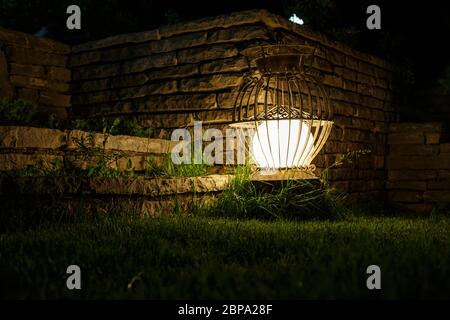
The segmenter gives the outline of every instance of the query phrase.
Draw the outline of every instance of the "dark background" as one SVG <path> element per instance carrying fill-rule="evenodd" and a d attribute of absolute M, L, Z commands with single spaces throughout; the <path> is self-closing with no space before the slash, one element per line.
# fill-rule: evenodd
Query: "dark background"
<path fill-rule="evenodd" d="M 359 50 L 385 58 L 396 64 L 401 71 L 401 83 L 404 99 L 401 110 L 403 120 L 445 120 L 450 114 L 450 7 L 446 1 L 427 1 L 418 3 L 410 1 L 391 1 L 309 0 L 251 0 L 195 1 L 165 0 L 161 1 L 149 0 L 53 0 L 41 1 L 31 0 L 0 0 L 0 26 L 35 34 L 45 26 L 47 37 L 70 44 L 74 44 L 97 39 L 111 35 L 152 29 L 162 25 L 249 9 L 263 8 L 288 18 L 295 12 L 305 21 L 305 26 L 325 34 L 331 38 L 345 43 Z M 72 31 L 66 29 L 66 7 L 71 4 L 80 5 L 82 12 L 82 30 Z M 381 9 L 382 30 L 367 30 L 366 25 L 366 8 L 371 4 L 378 4 Z"/>

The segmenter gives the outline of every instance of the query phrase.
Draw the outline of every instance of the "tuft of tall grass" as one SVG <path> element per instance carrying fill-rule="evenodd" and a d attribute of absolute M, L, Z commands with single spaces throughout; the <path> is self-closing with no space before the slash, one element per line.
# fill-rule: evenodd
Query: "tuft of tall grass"
<path fill-rule="evenodd" d="M 269 186 L 265 187 L 251 180 L 251 168 L 248 166 L 241 166 L 236 168 L 235 177 L 231 180 L 229 188 L 220 195 L 217 202 L 207 208 L 200 209 L 197 213 L 201 215 L 238 218 L 253 219 L 253 218 L 270 220 L 282 218 L 285 219 L 302 220 L 317 219 L 321 220 L 326 219 L 332 220 L 341 219 L 350 214 L 349 210 L 345 204 L 345 195 L 334 191 L 317 182 L 318 183 L 307 180 L 291 180 L 281 181 L 274 187 Z"/>
<path fill-rule="evenodd" d="M 193 163 L 189 164 L 173 164 L 170 153 L 165 155 L 164 162 L 160 165 L 156 163 L 155 159 L 149 158 L 146 162 L 146 176 L 151 177 L 192 177 L 203 176 L 208 175 L 211 166 L 204 163 L 196 164 Z"/>

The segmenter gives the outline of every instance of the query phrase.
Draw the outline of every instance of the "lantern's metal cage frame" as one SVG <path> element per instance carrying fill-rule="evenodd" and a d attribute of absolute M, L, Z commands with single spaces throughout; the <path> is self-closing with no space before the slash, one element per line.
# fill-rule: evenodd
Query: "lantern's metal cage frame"
<path fill-rule="evenodd" d="M 292 169 L 312 173 L 316 167 L 310 163 L 322 149 L 330 134 L 333 124 L 329 97 L 326 91 L 317 78 L 318 73 L 312 69 L 312 62 L 315 55 L 316 48 L 304 45 L 275 44 L 251 47 L 243 51 L 253 69 L 245 77 L 234 102 L 233 117 L 231 126 L 239 131 L 238 136 L 239 142 L 245 145 L 246 154 L 252 158 L 254 164 L 258 164 L 253 154 L 253 140 L 257 139 L 262 151 L 268 148 L 270 152 L 263 151 L 266 165 L 259 168 L 265 171 L 277 172 Z M 281 120 L 288 120 L 288 136 L 287 151 L 286 159 L 281 159 L 280 134 L 277 134 L 278 143 L 273 143 L 273 139 L 269 137 L 269 121 L 277 121 L 279 130 Z M 294 142 L 295 150 L 289 150 L 291 143 L 291 136 L 294 120 L 297 125 L 297 138 Z M 267 133 L 264 142 L 257 130 L 265 121 Z M 294 152 L 291 163 L 288 163 L 290 159 L 290 152 Z M 278 146 L 278 150 L 272 150 L 272 145 Z M 307 142 L 300 146 L 302 139 Z M 301 126 L 307 127 L 306 132 Z M 278 156 L 278 162 L 274 159 Z"/>

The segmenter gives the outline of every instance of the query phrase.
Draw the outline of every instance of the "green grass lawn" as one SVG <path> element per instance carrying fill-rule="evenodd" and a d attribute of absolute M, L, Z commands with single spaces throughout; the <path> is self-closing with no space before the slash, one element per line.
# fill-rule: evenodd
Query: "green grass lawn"
<path fill-rule="evenodd" d="M 0 289 L 2 298 L 153 298 L 157 299 L 224 298 L 302 299 L 327 298 L 450 298 L 450 218 L 438 216 L 419 219 L 377 217 L 351 218 L 339 222 L 325 221 L 295 222 L 291 221 L 269 221 L 174 217 L 157 219 L 118 218 L 100 219 L 57 225 L 42 226 L 25 231 L 3 232 L 0 236 Z M 66 267 L 72 264 L 80 265 L 82 274 L 82 290 L 66 290 Z M 380 265 L 382 290 L 369 291 L 366 287 L 366 267 L 373 264 Z"/>

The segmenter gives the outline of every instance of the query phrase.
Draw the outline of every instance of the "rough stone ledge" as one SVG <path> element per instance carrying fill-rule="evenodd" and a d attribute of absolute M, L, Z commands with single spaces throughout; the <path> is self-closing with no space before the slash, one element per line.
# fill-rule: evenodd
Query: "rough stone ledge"
<path fill-rule="evenodd" d="M 389 131 L 392 133 L 419 132 L 417 131 L 426 132 L 431 132 L 438 133 L 442 132 L 442 123 L 437 122 L 417 123 L 408 122 L 404 122 L 402 123 L 391 123 L 389 127 Z"/>
<path fill-rule="evenodd" d="M 113 36 L 101 40 L 89 42 L 72 47 L 72 52 L 76 53 L 117 46 L 125 44 L 142 42 L 162 39 L 182 34 L 203 31 L 218 28 L 224 28 L 261 23 L 270 28 L 288 30 L 311 41 L 319 43 L 324 46 L 348 55 L 381 68 L 391 70 L 395 67 L 383 59 L 363 53 L 357 51 L 341 43 L 330 40 L 326 36 L 290 22 L 282 17 L 271 13 L 265 10 L 250 10 L 185 22 L 172 25 L 163 26 L 155 30 L 124 35 Z"/>
<path fill-rule="evenodd" d="M 80 195 L 103 196 L 113 195 L 116 196 L 141 196 L 151 198 L 178 194 L 201 193 L 220 192 L 226 189 L 232 176 L 230 175 L 209 175 L 211 176 L 168 178 L 104 178 L 96 177 L 92 178 L 80 177 L 26 177 L 0 178 L 0 195 L 22 194 L 39 195 Z"/>
<path fill-rule="evenodd" d="M 71 52 L 70 46 L 50 39 L 42 38 L 37 37 L 32 35 L 17 31 L 7 29 L 0 27 L 0 40 L 4 42 L 9 43 L 25 48 L 31 48 L 34 50 L 44 52 L 50 52 L 62 54 L 67 54 Z"/>
<path fill-rule="evenodd" d="M 76 149 L 77 145 L 73 142 L 73 138 L 82 139 L 86 139 L 90 136 L 93 137 L 93 141 L 96 146 L 101 145 L 105 138 L 105 134 L 75 130 L 62 130 L 43 128 L 16 126 L 0 126 L 0 149 L 19 148 L 54 149 Z M 140 137 L 120 135 L 110 135 L 107 140 L 105 147 L 106 150 L 116 150 L 160 154 L 169 153 L 178 142 L 173 142 L 169 140 L 159 139 L 152 139 Z"/>

